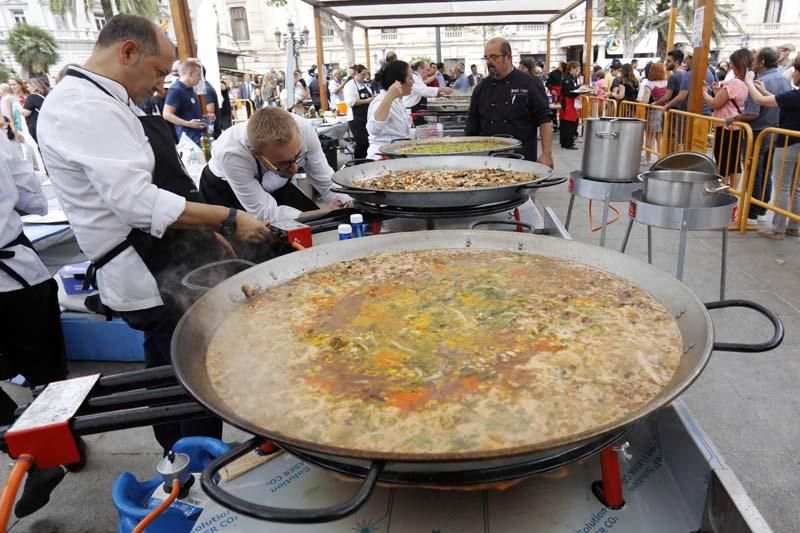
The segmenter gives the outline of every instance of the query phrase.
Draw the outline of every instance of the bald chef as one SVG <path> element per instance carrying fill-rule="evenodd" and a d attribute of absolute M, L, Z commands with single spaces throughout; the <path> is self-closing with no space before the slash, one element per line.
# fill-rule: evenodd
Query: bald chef
<path fill-rule="evenodd" d="M 95 282 L 104 305 L 120 314 L 132 328 L 143 330 L 146 367 L 170 364 L 170 340 L 185 306 L 193 299 L 181 289 L 179 280 L 185 272 L 223 256 L 223 249 L 230 249 L 224 237 L 235 237 L 247 241 L 265 241 L 271 233 L 265 223 L 242 211 L 203 204 L 192 179 L 183 170 L 168 124 L 159 116 L 147 116 L 136 106 L 161 86 L 174 61 L 174 47 L 164 32 L 147 18 L 123 13 L 112 18 L 102 29 L 91 55 L 83 67 L 71 67 L 45 100 L 38 123 L 40 148 L 60 203 L 66 213 L 81 249 L 94 262 L 87 276 Z M 221 421 L 213 417 L 154 426 L 156 437 L 166 452 L 178 438 L 188 435 L 221 436 Z"/>

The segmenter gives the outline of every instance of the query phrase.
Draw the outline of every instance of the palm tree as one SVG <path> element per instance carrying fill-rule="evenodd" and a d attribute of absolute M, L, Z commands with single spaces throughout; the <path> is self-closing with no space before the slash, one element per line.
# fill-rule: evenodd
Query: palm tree
<path fill-rule="evenodd" d="M 726 23 L 731 23 L 740 35 L 745 35 L 745 31 L 738 21 L 731 5 L 717 3 L 714 8 L 714 17 L 712 23 L 712 41 L 718 45 L 722 43 L 727 32 Z M 678 30 L 690 39 L 693 34 L 693 27 L 695 6 L 693 1 L 685 0 L 679 0 L 678 5 L 678 15 L 676 19 L 676 34 Z M 658 27 L 659 32 L 663 32 L 665 36 L 668 32 L 669 16 L 667 11 Z"/>
<path fill-rule="evenodd" d="M 101 6 L 106 20 L 110 20 L 115 14 L 114 7 L 118 13 L 131 13 L 145 16 L 153 20 L 159 16 L 159 11 L 158 0 L 100 0 Z M 49 5 L 50 9 L 54 14 L 64 16 L 69 15 L 75 23 L 76 18 L 78 0 L 49 0 Z M 84 5 L 88 17 L 90 12 L 91 2 L 85 1 Z"/>
<path fill-rule="evenodd" d="M 46 30 L 25 24 L 19 24 L 8 35 L 8 45 L 17 62 L 22 66 L 29 76 L 48 73 L 50 66 L 56 63 L 58 59 L 58 46 L 53 35 Z"/>

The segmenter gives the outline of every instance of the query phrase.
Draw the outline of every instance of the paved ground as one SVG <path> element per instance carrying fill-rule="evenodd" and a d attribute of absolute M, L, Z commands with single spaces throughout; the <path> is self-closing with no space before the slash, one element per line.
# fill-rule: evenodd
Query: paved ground
<path fill-rule="evenodd" d="M 776 532 L 800 532 L 795 503 L 800 495 L 800 426 L 794 419 L 800 412 L 800 398 L 797 394 L 800 370 L 800 240 L 772 241 L 749 235 L 731 234 L 729 249 L 728 298 L 748 298 L 766 305 L 782 315 L 787 331 L 786 341 L 780 349 L 768 354 L 715 353 L 708 368 L 684 397 L 702 426 L 707 431 L 754 501 Z M 83 472 L 69 476 L 55 491 L 51 503 L 35 515 L 16 522 L 11 530 L 15 532 L 48 533 L 110 532 L 116 530 L 116 516 L 111 500 L 111 488 L 117 475 L 126 469 L 141 479 L 153 477 L 159 454 L 149 429 L 136 429 L 87 438 L 91 454 L 88 466 Z M 705 301 L 717 300 L 721 236 L 719 232 L 697 232 L 690 236 L 685 282 Z M 738 312 L 713 312 L 718 339 L 726 341 L 765 339 L 769 333 L 768 323 L 756 315 Z M 655 230 L 655 264 L 674 274 L 677 258 L 677 231 Z M 587 203 L 578 199 L 570 230 L 576 240 L 596 243 L 600 234 L 589 231 Z M 559 216 L 565 218 L 568 199 L 566 187 L 541 191 L 536 203 L 554 207 Z M 84 363 L 71 365 L 73 373 L 114 372 L 138 368 L 135 364 Z M 555 155 L 558 175 L 580 167 L 581 151 L 562 151 L 557 148 Z M 646 259 L 645 230 L 635 224 L 628 252 Z M 608 246 L 618 250 L 627 218 L 625 205 L 621 205 L 622 219 L 610 227 Z M 18 387 L 2 385 L 22 400 L 27 393 Z M 226 438 L 239 438 L 234 431 L 227 430 Z M 600 216 L 600 208 L 595 206 L 595 224 Z"/>

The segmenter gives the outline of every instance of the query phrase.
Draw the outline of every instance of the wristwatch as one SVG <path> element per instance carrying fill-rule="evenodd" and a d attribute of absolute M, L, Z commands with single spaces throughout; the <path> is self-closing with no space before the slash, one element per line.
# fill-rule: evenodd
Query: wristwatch
<path fill-rule="evenodd" d="M 236 233 L 237 225 L 236 219 L 237 215 L 237 209 L 231 208 L 228 216 L 222 224 L 220 230 L 221 235 L 226 236 L 232 236 Z"/>

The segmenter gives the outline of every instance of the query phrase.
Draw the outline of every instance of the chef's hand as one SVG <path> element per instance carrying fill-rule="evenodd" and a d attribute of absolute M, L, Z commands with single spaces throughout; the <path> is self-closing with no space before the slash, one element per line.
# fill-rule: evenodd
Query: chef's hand
<path fill-rule="evenodd" d="M 453 92 L 454 91 L 450 88 L 444 87 L 440 87 L 438 90 L 438 94 L 440 95 L 444 94 L 445 95 L 451 95 Z"/>
<path fill-rule="evenodd" d="M 206 127 L 206 123 L 201 119 L 193 119 L 189 121 L 188 122 L 187 127 L 195 129 L 205 129 Z"/>
<path fill-rule="evenodd" d="M 354 201 L 350 200 L 345 202 L 337 199 L 333 201 L 328 204 L 328 208 L 332 210 L 337 209 L 345 208 L 348 207 L 352 207 Z"/>
<path fill-rule="evenodd" d="M 215 232 L 215 236 L 220 246 L 225 254 L 225 256 L 234 258 L 238 257 L 233 247 L 230 243 L 225 237 L 220 234 Z"/>
<path fill-rule="evenodd" d="M 237 239 L 249 242 L 263 242 L 267 240 L 272 240 L 272 234 L 267 223 L 259 220 L 248 213 L 241 211 L 237 211 L 236 224 L 237 222 L 236 237 Z"/>
<path fill-rule="evenodd" d="M 215 122 L 216 119 L 216 115 L 213 113 L 209 113 L 205 115 L 205 117 L 209 123 L 211 123 Z"/>
<path fill-rule="evenodd" d="M 395 99 L 402 96 L 403 90 L 403 84 L 399 81 L 395 81 L 392 85 L 387 91 L 388 96 L 393 99 Z"/>
<path fill-rule="evenodd" d="M 551 169 L 554 167 L 554 163 L 552 158 L 552 154 L 543 154 L 538 157 L 537 162 L 546 166 L 550 167 Z"/>

